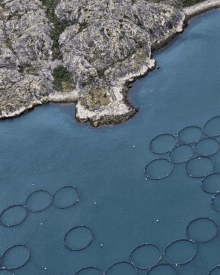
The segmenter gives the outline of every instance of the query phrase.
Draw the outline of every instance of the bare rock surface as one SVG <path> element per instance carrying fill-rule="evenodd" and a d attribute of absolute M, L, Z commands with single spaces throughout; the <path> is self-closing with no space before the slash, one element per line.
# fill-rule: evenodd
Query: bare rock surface
<path fill-rule="evenodd" d="M 203 13 L 214 8 L 220 8 L 220 0 L 207 0 L 207 1 L 199 3 L 196 4 L 190 7 L 185 7 L 183 10 L 185 14 L 187 20 L 195 16 Z"/>
<path fill-rule="evenodd" d="M 153 70 L 156 66 L 156 61 L 150 57 L 153 50 L 159 48 L 170 40 L 178 33 L 183 31 L 185 15 L 179 1 L 173 0 L 159 2 L 140 0 L 60 0 L 56 6 L 54 12 L 59 21 L 66 20 L 72 22 L 59 36 L 58 41 L 62 59 L 52 60 L 52 46 L 54 42 L 51 38 L 51 32 L 55 25 L 46 17 L 46 8 L 39 0 L 1 0 L 0 6 L 0 119 L 16 116 L 35 106 L 49 102 L 76 102 L 76 120 L 80 122 L 87 122 L 96 127 L 102 124 L 115 124 L 125 121 L 130 117 L 134 116 L 137 110 L 127 101 L 126 96 L 129 89 L 129 83 Z M 53 72 L 58 66 L 62 66 L 71 74 L 72 84 L 62 81 L 62 90 L 55 89 Z"/>

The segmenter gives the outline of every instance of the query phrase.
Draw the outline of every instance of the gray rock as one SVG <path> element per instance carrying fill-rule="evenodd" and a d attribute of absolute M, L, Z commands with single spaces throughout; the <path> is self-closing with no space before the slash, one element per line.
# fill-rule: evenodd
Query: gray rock
<path fill-rule="evenodd" d="M 3 0 L 0 6 L 0 40 L 1 44 L 0 55 L 0 118 L 13 117 L 36 105 L 52 102 L 76 102 L 76 120 L 80 122 L 87 122 L 96 127 L 101 124 L 118 123 L 125 121 L 136 113 L 135 109 L 126 99 L 129 83 L 146 74 L 156 66 L 155 60 L 151 58 L 151 52 L 165 43 L 177 33 L 182 31 L 185 17 L 179 0 L 160 1 L 162 2 L 139 0 L 61 0 L 56 6 L 54 12 L 60 22 L 66 20 L 73 23 L 60 34 L 58 41 L 62 58 L 52 61 L 52 51 L 54 42 L 51 38 L 51 33 L 55 26 L 46 16 L 46 9 L 39 0 Z M 62 65 L 71 75 L 71 85 L 65 79 L 60 83 L 64 90 L 55 90 L 54 70 Z"/>

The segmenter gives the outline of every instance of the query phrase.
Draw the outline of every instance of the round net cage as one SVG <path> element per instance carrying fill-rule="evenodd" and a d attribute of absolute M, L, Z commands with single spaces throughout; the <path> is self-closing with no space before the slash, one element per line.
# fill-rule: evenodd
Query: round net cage
<path fill-rule="evenodd" d="M 64 239 L 64 245 L 68 250 L 73 251 L 79 251 L 84 249 L 88 247 L 92 242 L 94 237 L 93 233 L 90 228 L 84 225 L 79 225 L 72 228 L 65 234 Z"/>
<path fill-rule="evenodd" d="M 214 173 L 211 173 L 207 175 L 207 176 L 203 178 L 201 183 L 201 187 L 203 191 L 209 194 L 215 194 L 220 191 L 220 173 L 218 172 Z"/>
<path fill-rule="evenodd" d="M 53 198 L 52 202 L 54 206 L 60 209 L 65 209 L 73 206 L 79 201 L 80 197 L 80 193 L 78 189 L 76 187 L 72 186 L 64 186 L 56 191 L 53 197 Z"/>
<path fill-rule="evenodd" d="M 33 212 L 35 213 L 40 212 L 46 209 L 51 205 L 52 201 L 52 196 L 48 190 L 43 189 L 41 190 L 37 190 L 31 193 L 27 198 L 25 204 L 27 208 L 28 211 Z"/>
<path fill-rule="evenodd" d="M 216 116 L 215 116 L 210 119 L 205 123 L 204 127 L 204 131 L 208 136 L 213 137 L 219 137 L 220 135 L 220 115 Z"/>
<path fill-rule="evenodd" d="M 168 245 L 165 249 L 164 253 L 164 257 L 167 262 L 172 265 L 184 265 L 190 262 L 196 257 L 197 253 L 197 246 L 195 242 L 191 240 L 187 239 L 181 239 L 173 241 L 172 242 L 168 244 Z"/>
<path fill-rule="evenodd" d="M 193 157 L 194 149 L 192 145 L 190 144 L 185 143 L 181 144 L 180 144 L 174 147 L 172 151 L 170 151 L 169 156 L 170 161 L 174 164 L 181 164 L 186 162 Z"/>
<path fill-rule="evenodd" d="M 214 210 L 218 212 L 220 212 L 220 192 L 218 192 L 212 197 L 211 201 L 211 205 Z"/>
<path fill-rule="evenodd" d="M 202 138 L 204 134 L 202 129 L 198 126 L 188 126 L 179 131 L 177 138 L 179 143 L 185 143 L 192 144 L 198 141 Z"/>
<path fill-rule="evenodd" d="M 204 217 L 200 217 L 202 218 L 197 218 L 191 221 L 187 226 L 186 230 L 186 234 L 188 239 L 192 240 L 197 243 L 206 243 L 211 241 L 218 236 L 218 225 L 213 219 Z"/>
<path fill-rule="evenodd" d="M 185 167 L 185 171 L 188 176 L 194 178 L 202 178 L 206 176 L 214 171 L 215 166 L 214 162 L 212 158 L 207 156 L 196 156 L 187 161 Z"/>
<path fill-rule="evenodd" d="M 217 153 L 220 149 L 220 144 L 218 140 L 216 138 L 212 137 L 207 137 L 200 140 L 201 141 L 196 142 L 195 147 L 195 153 L 199 154 L 197 155 L 207 156 L 211 156 Z"/>
<path fill-rule="evenodd" d="M 214 267 L 209 271 L 208 275 L 220 275 L 220 265 L 218 265 Z"/>
<path fill-rule="evenodd" d="M 76 275 L 104 275 L 104 274 L 99 268 L 91 266 L 87 267 L 81 269 L 74 274 Z"/>
<path fill-rule="evenodd" d="M 124 261 L 122 261 L 114 264 L 109 267 L 106 272 L 105 275 L 125 275 L 123 274 L 130 275 L 138 275 L 138 271 L 137 269 L 132 263 Z"/>
<path fill-rule="evenodd" d="M 142 244 L 133 249 L 129 256 L 130 261 L 133 265 L 139 269 L 144 270 L 146 270 L 152 267 L 160 262 L 163 256 L 163 253 L 161 249 L 157 246 L 153 244 Z"/>
<path fill-rule="evenodd" d="M 172 150 L 176 144 L 177 143 L 177 139 L 174 135 L 165 133 L 166 134 L 161 134 L 155 137 L 150 141 L 149 148 L 152 153 L 157 154 L 165 154 Z"/>
<path fill-rule="evenodd" d="M 158 158 L 160 159 L 155 159 L 151 161 L 146 165 L 145 170 L 145 175 L 146 179 L 159 180 L 163 179 L 169 176 L 173 171 L 173 164 L 170 160 L 163 158 Z"/>
<path fill-rule="evenodd" d="M 179 275 L 178 269 L 172 265 L 171 265 L 167 263 L 160 263 L 156 265 L 149 270 L 148 271 L 146 275 Z"/>
<path fill-rule="evenodd" d="M 30 259 L 31 254 L 30 250 L 28 246 L 23 244 L 18 244 L 8 248 L 3 254 L 2 257 L 4 267 L 5 267 L 9 270 L 14 270 L 19 269 L 25 265 L 27 264 Z"/>
<path fill-rule="evenodd" d="M 16 204 L 6 208 L 1 212 L 0 217 L 0 224 L 6 227 L 12 227 L 17 226 L 24 222 L 27 216 L 27 210 L 25 206 L 20 204 Z"/>

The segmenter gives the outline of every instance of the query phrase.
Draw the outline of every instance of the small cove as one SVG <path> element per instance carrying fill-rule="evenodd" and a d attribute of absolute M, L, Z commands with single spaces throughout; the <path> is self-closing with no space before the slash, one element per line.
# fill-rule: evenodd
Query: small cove
<path fill-rule="evenodd" d="M 160 70 L 155 70 L 135 82 L 128 96 L 129 99 L 139 111 L 134 118 L 112 128 L 106 127 L 96 129 L 74 122 L 74 108 L 53 104 L 49 104 L 39 107 L 24 115 L 10 120 L 1 121 L 1 131 L 0 135 L 1 147 L 0 169 L 1 175 L 0 211 L 13 204 L 23 204 L 30 193 L 39 189 L 46 189 L 52 194 L 65 185 L 77 186 L 81 194 L 79 203 L 69 209 L 57 209 L 52 205 L 43 212 L 35 213 L 28 213 L 26 220 L 19 226 L 11 228 L 1 227 L 0 233 L 1 241 L 1 254 L 10 246 L 17 244 L 25 244 L 31 249 L 31 260 L 22 269 L 15 270 L 15 274 L 31 275 L 48 274 L 73 274 L 81 268 L 88 266 L 96 266 L 105 272 L 110 265 L 119 261 L 128 261 L 130 252 L 137 246 L 143 243 L 152 243 L 164 250 L 169 243 L 180 238 L 186 238 L 186 227 L 191 220 L 200 217 L 210 217 L 220 225 L 220 214 L 212 209 L 210 203 L 212 196 L 203 192 L 200 186 L 201 180 L 188 177 L 185 173 L 183 164 L 175 165 L 173 173 L 169 177 L 159 181 L 145 180 L 144 169 L 149 161 L 159 157 L 150 152 L 148 146 L 152 138 L 163 133 L 177 134 L 182 128 L 192 125 L 203 126 L 208 119 L 219 114 L 220 98 L 220 71 L 219 67 L 220 55 L 219 51 L 220 45 L 220 9 L 207 12 L 189 21 L 189 27 L 180 34 L 167 46 L 153 55 Z M 178 267 L 180 274 L 206 275 L 212 267 L 220 264 L 219 255 L 220 235 L 211 242 L 199 245 L 197 257 L 187 265 Z M 85 225 L 92 229 L 94 236 L 91 246 L 79 252 L 67 250 L 63 244 L 64 235 L 72 226 Z M 213 156 L 216 164 L 215 171 L 220 172 L 220 152 Z M 139 273 L 146 274 L 146 270 Z"/>

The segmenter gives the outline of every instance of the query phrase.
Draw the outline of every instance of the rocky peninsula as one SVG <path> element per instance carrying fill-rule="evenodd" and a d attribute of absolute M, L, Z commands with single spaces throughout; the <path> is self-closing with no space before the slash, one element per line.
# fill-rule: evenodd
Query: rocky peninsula
<path fill-rule="evenodd" d="M 121 123 L 134 116 L 137 111 L 127 100 L 127 95 L 132 82 L 156 68 L 156 62 L 152 57 L 152 52 L 167 44 L 173 37 L 182 32 L 187 25 L 187 20 L 208 10 L 220 7 L 220 0 L 209 0 L 185 8 L 179 0 L 167 0 L 163 1 L 153 0 L 48 0 L 0 0 L 0 38 L 1 42 L 0 53 L 0 119 L 18 116 L 36 106 L 51 102 L 76 102 L 75 117 L 78 122 L 84 123 L 88 122 L 95 127 L 102 125 Z"/>

